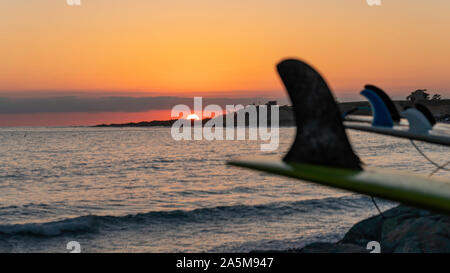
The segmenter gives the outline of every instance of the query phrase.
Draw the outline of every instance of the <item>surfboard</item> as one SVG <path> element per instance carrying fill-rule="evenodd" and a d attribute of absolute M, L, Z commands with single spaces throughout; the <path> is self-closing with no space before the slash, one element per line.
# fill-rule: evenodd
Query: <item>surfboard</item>
<path fill-rule="evenodd" d="M 403 129 L 407 128 L 411 134 L 403 134 L 405 133 L 400 131 L 398 135 L 396 131 L 374 129 L 365 131 L 383 134 L 389 132 L 391 136 L 404 137 L 409 138 L 409 136 L 414 137 L 419 133 L 419 137 L 422 141 L 426 141 L 430 138 L 421 136 L 427 134 L 434 129 L 439 135 L 439 131 L 448 130 L 447 134 L 450 134 L 450 124 L 437 123 L 431 112 L 426 106 L 419 103 L 414 104 L 412 107 L 406 107 L 403 112 L 400 113 L 394 103 L 384 90 L 373 85 L 366 85 L 364 90 L 360 92 L 369 102 L 373 116 L 367 116 L 353 115 L 344 113 L 343 120 L 348 121 L 371 123 L 373 127 L 379 128 L 380 127 L 391 128 L 395 126 L 401 126 L 405 128 L 397 128 L 399 129 Z M 441 134 L 441 137 L 446 137 L 450 138 L 450 135 Z M 354 112 L 354 108 L 349 112 Z M 359 125 L 357 129 L 361 129 Z"/>
<path fill-rule="evenodd" d="M 366 167 L 362 170 L 355 170 L 307 164 L 291 163 L 284 162 L 276 159 L 271 160 L 267 159 L 237 159 L 227 163 L 230 165 L 252 169 L 294 178 L 305 181 L 359 193 L 378 197 L 389 200 L 442 212 L 450 214 L 450 182 L 444 179 L 434 178 L 418 175 L 412 175 L 389 170 Z"/>
<path fill-rule="evenodd" d="M 359 122 L 368 123 L 372 124 L 373 122 L 373 116 L 362 115 L 358 115 L 350 114 L 351 115 L 347 115 L 344 117 L 344 121 L 348 121 Z M 403 118 L 399 121 L 401 122 L 395 125 L 409 126 L 409 124 L 407 120 Z"/>
<path fill-rule="evenodd" d="M 372 116 L 360 115 L 354 115 L 353 114 L 345 116 L 344 121 L 355 122 L 369 123 L 372 124 L 373 122 L 373 118 Z M 450 133 L 450 124 L 446 123 L 438 122 L 433 126 L 432 130 L 438 130 L 449 131 Z M 393 124 L 395 125 L 404 127 L 409 128 L 409 123 L 407 119 L 403 118 L 401 118 L 399 122 L 400 123 Z"/>
<path fill-rule="evenodd" d="M 421 141 L 429 143 L 442 145 L 450 147 L 450 136 L 441 135 L 437 134 L 434 134 L 434 131 L 427 133 L 418 133 L 406 130 L 404 130 L 400 127 L 394 127 L 394 128 L 374 126 L 351 122 L 343 122 L 345 128 L 350 129 L 384 135 Z"/>
<path fill-rule="evenodd" d="M 325 81 L 316 70 L 304 62 L 292 58 L 281 62 L 277 66 L 277 70 L 293 104 L 294 114 L 297 130 L 294 142 L 287 154 L 280 160 L 266 160 L 244 159 L 232 160 L 227 164 L 285 176 L 359 193 L 374 196 L 423 208 L 430 209 L 450 214 L 450 180 L 427 177 L 420 175 L 414 175 L 363 166 L 362 162 L 354 152 L 348 139 L 345 128 L 359 129 L 384 134 L 429 141 L 438 144 L 450 146 L 450 139 L 443 137 L 426 135 L 384 127 L 349 124 L 344 125 L 340 111 L 332 94 Z"/>

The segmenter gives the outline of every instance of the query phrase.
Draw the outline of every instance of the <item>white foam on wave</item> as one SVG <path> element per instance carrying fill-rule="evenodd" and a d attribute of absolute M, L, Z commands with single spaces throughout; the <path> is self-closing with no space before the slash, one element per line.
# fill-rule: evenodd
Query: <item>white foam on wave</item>
<path fill-rule="evenodd" d="M 70 219 L 68 219 L 54 222 L 40 223 L 16 224 L 12 225 L 0 225 L 0 234 L 7 235 L 21 235 L 44 236 L 57 236 L 67 232 L 86 232 L 95 230 L 96 227 L 95 218 L 94 216 L 84 216 Z"/>

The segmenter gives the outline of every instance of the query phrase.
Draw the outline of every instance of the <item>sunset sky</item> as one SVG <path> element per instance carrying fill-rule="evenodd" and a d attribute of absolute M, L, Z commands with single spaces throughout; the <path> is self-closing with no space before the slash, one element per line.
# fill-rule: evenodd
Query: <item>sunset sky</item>
<path fill-rule="evenodd" d="M 1 0 L 0 5 L 0 126 L 89 125 L 101 123 L 137 121 L 170 118 L 170 98 L 165 110 L 155 106 L 150 97 L 173 97 L 174 106 L 181 99 L 191 99 L 195 94 L 222 101 L 232 98 L 241 103 L 259 99 L 287 98 L 275 70 L 276 63 L 287 57 L 296 57 L 307 61 L 320 70 L 340 100 L 362 100 L 358 93 L 365 83 L 373 83 L 385 89 L 395 98 L 402 99 L 410 92 L 419 88 L 428 88 L 431 93 L 440 93 L 443 98 L 450 98 L 450 0 L 383 0 L 381 6 L 369 6 L 365 0 L 105 0 L 81 0 L 81 6 L 69 6 L 65 0 Z M 88 98 L 101 105 L 103 99 L 111 96 L 123 98 L 129 104 L 126 111 L 121 107 L 86 109 L 81 102 Z M 33 106 L 34 101 L 49 103 L 59 97 L 66 97 L 65 103 L 71 105 L 72 98 L 79 106 L 48 110 Z M 136 98 L 146 98 L 148 106 L 133 108 Z M 17 105 L 16 109 L 5 105 Z"/>

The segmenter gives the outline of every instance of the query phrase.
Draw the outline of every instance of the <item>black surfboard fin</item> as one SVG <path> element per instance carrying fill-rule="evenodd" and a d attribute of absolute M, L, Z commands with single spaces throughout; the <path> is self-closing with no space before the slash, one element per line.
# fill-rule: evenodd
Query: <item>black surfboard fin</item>
<path fill-rule="evenodd" d="M 432 126 L 434 126 L 436 124 L 436 120 L 431 112 L 425 105 L 418 103 L 417 102 L 414 106 L 414 108 L 415 108 L 419 111 L 425 116 Z"/>
<path fill-rule="evenodd" d="M 350 169 L 361 169 L 361 163 L 359 158 L 354 152 L 349 142 L 343 125 L 340 111 L 336 102 L 326 83 L 319 73 L 314 70 L 311 66 L 301 61 L 293 59 L 285 60 L 278 64 L 277 69 L 291 100 L 294 110 L 294 115 L 297 127 L 297 133 L 293 144 L 283 160 L 287 162 L 295 162 L 327 166 Z"/>

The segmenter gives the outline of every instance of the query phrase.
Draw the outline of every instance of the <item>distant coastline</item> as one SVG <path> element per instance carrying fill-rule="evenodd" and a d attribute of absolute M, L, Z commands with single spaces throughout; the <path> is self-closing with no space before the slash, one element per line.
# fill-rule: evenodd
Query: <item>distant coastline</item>
<path fill-rule="evenodd" d="M 425 101 L 421 101 L 420 103 L 425 105 L 432 113 L 438 122 L 450 122 L 450 99 L 442 99 L 444 100 L 432 101 L 431 100 Z M 171 127 L 177 119 L 172 119 L 170 120 L 159 120 L 113 124 L 102 124 L 91 126 L 94 127 Z M 371 115 L 368 101 L 358 101 L 356 102 L 347 102 L 339 103 L 338 105 L 342 113 L 344 113 L 358 107 L 361 108 L 352 114 L 367 115 Z M 295 122 L 293 118 L 292 106 L 280 106 L 279 117 L 280 118 L 279 125 L 281 127 L 288 127 L 295 126 Z M 396 105 L 401 109 L 407 106 L 412 106 L 412 101 L 395 101 Z M 201 121 L 205 123 L 211 119 L 205 119 Z"/>
<path fill-rule="evenodd" d="M 161 120 L 147 121 L 137 122 L 133 122 L 118 124 L 102 124 L 91 126 L 94 127 L 169 127 L 173 125 L 173 124 L 176 120 L 174 119 L 172 120 Z"/>

